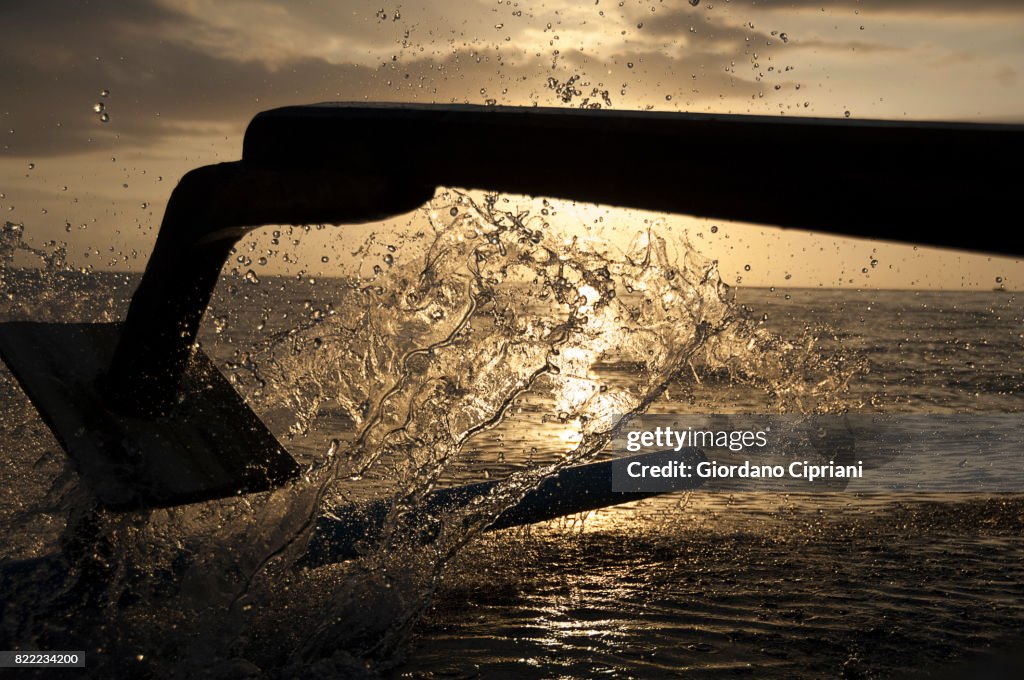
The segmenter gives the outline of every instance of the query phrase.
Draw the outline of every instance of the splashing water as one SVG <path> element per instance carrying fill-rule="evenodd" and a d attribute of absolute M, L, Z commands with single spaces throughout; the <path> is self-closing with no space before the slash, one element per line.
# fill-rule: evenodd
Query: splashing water
<path fill-rule="evenodd" d="M 398 662 L 413 629 L 450 567 L 499 514 L 560 468 L 592 461 L 629 418 L 648 409 L 670 389 L 684 391 L 700 375 L 764 387 L 777 410 L 824 411 L 843 408 L 842 390 L 859 366 L 844 356 L 825 357 L 814 348 L 814 336 L 784 340 L 743 314 L 718 276 L 715 263 L 700 256 L 684 239 L 657 225 L 645 225 L 623 252 L 592 236 L 562 233 L 545 222 L 542 209 L 510 209 L 497 197 L 443 192 L 424 210 L 402 248 L 369 275 L 318 282 L 319 294 L 289 326 L 267 330 L 251 352 L 236 349 L 244 327 L 264 329 L 268 307 L 248 316 L 208 313 L 214 335 L 208 353 L 231 355 L 223 365 L 231 380 L 268 423 L 283 413 L 288 422 L 272 426 L 307 467 L 302 479 L 284 489 L 206 504 L 120 515 L 99 512 L 65 468 L 44 500 L 25 506 L 10 523 L 44 513 L 68 518 L 60 540 L 61 556 L 30 563 L 3 579 L 19 579 L 18 602 L 7 605 L 4 639 L 34 640 L 44 647 L 85 638 L 105 652 L 95 674 L 127 667 L 158 673 L 241 675 L 261 669 L 283 675 L 375 672 Z M 488 495 L 443 516 L 429 516 L 422 506 L 428 493 L 474 470 L 471 449 L 512 422 L 556 435 L 559 446 L 540 462 L 515 464 Z M 296 569 L 318 515 L 343 505 L 378 497 L 394 498 L 380 538 L 361 546 L 359 559 L 314 570 Z M 235 294 L 265 305 L 273 298 L 272 281 L 247 275 Z M 14 250 L 25 249 L 21 230 L 10 227 L 0 242 L 7 282 Z M 336 414 L 349 428 L 318 441 L 326 414 Z M 32 250 L 52 272 L 66 259 Z M 46 625 L 31 611 L 63 614 L 58 624 Z M 45 305 L 21 300 L 22 314 L 40 314 Z M 54 276 L 50 288 L 36 293 L 58 300 Z M 108 302 L 101 317 L 123 308 Z M 425 523 L 434 540 L 424 544 Z"/>

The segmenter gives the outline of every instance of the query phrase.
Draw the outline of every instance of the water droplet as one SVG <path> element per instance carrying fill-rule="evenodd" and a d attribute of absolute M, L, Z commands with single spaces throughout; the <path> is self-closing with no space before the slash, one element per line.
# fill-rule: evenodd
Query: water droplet
<path fill-rule="evenodd" d="M 385 255 L 383 259 L 386 264 L 390 266 L 394 264 L 394 258 L 390 253 Z"/>
<path fill-rule="evenodd" d="M 458 215 L 458 208 L 456 207 L 452 207 L 449 212 L 449 214 L 453 217 Z"/>
<path fill-rule="evenodd" d="M 327 256 L 322 256 L 321 258 L 321 262 L 326 264 L 327 263 L 329 262 L 329 257 Z"/>
<path fill-rule="evenodd" d="M 851 114 L 852 113 L 848 110 L 847 109 L 844 113 L 844 117 L 846 118 L 850 118 Z"/>
<path fill-rule="evenodd" d="M 99 118 L 101 122 L 105 123 L 109 122 L 109 115 L 106 113 L 102 113 Z"/>
<path fill-rule="evenodd" d="M 782 32 L 779 36 L 783 43 L 788 43 L 789 39 L 787 34 L 788 33 Z"/>
<path fill-rule="evenodd" d="M 1004 279 L 1000 276 L 996 276 L 995 280 L 997 284 L 1002 284 Z"/>
<path fill-rule="evenodd" d="M 105 112 L 105 104 L 102 102 L 96 102 L 92 108 L 94 112 L 99 114 Z"/>
<path fill-rule="evenodd" d="M 711 233 L 717 233 L 719 229 L 718 226 L 712 226 L 710 229 Z"/>
<path fill-rule="evenodd" d="M 700 0 L 689 0 L 689 4 L 694 7 L 698 6 L 700 2 Z"/>
<path fill-rule="evenodd" d="M 35 169 L 35 163 L 31 163 L 31 161 L 28 165 L 28 169 L 31 170 Z"/>
<path fill-rule="evenodd" d="M 871 267 L 873 268 L 877 267 L 878 263 L 878 260 L 876 259 L 871 259 L 870 262 Z"/>
<path fill-rule="evenodd" d="M 244 280 L 249 283 L 255 284 L 259 284 L 259 279 L 255 272 L 251 269 L 246 272 L 244 276 Z"/>
<path fill-rule="evenodd" d="M 751 272 L 751 265 L 749 264 L 747 264 L 744 266 L 744 270 L 749 272 L 750 270 Z"/>
<path fill-rule="evenodd" d="M 100 93 L 100 96 L 105 98 L 105 97 L 109 96 L 110 93 L 109 89 L 104 88 Z"/>

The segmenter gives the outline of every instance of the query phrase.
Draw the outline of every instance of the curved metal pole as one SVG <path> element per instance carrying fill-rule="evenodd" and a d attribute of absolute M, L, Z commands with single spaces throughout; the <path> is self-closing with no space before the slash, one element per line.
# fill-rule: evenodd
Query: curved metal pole
<path fill-rule="evenodd" d="M 418 186 L 395 175 L 388 176 L 327 169 L 308 169 L 240 161 L 198 168 L 185 175 L 171 195 L 155 245 L 139 287 L 133 297 L 109 371 L 103 379 L 102 390 L 109 405 L 122 412 L 144 416 L 166 415 L 175 402 L 178 384 L 190 358 L 198 327 L 222 268 L 236 242 L 251 229 L 270 224 L 353 223 L 377 220 L 411 211 L 431 198 L 434 188 Z"/>
<path fill-rule="evenodd" d="M 430 184 L 574 200 L 867 238 L 1021 256 L 1024 251 L 1019 239 L 1008 238 L 1004 228 L 1017 229 L 1005 219 L 1018 209 L 1019 174 L 1013 171 L 1024 156 L 1023 125 L 814 118 L 640 111 L 404 104 L 332 103 L 289 107 L 262 112 L 252 119 L 244 138 L 244 159 L 324 166 L 343 156 L 367 171 L 387 171 L 403 158 L 416 159 L 406 170 Z"/>
<path fill-rule="evenodd" d="M 187 174 L 173 192 L 150 261 L 132 302 L 103 390 L 110 405 L 124 413 L 152 416 L 166 414 L 174 403 L 178 382 L 189 360 L 201 317 L 232 246 L 250 229 L 267 224 L 346 223 L 370 221 L 407 212 L 429 200 L 437 184 L 532 194 L 814 230 L 853 236 L 1019 254 L 1020 246 L 995 227 L 1016 204 L 1016 176 L 1005 171 L 1024 154 L 1023 126 L 777 118 L 742 116 L 470 106 L 333 104 L 283 108 L 258 114 L 246 132 L 242 161 L 200 168 Z"/>

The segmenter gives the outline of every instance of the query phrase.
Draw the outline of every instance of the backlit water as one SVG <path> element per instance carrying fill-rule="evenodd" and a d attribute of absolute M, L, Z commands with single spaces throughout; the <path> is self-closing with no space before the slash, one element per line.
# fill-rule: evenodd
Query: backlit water
<path fill-rule="evenodd" d="M 1015 294 L 895 291 L 727 289 L 710 261 L 690 249 L 683 236 L 638 224 L 632 246 L 621 252 L 544 228 L 542 212 L 510 211 L 496 202 L 445 193 L 419 217 L 419 230 L 400 244 L 365 243 L 361 278 L 276 277 L 259 273 L 258 253 L 239 247 L 204 321 L 200 343 L 307 472 L 299 483 L 274 493 L 149 513 L 97 514 L 59 447 L 9 373 L 2 372 L 3 399 L 0 520 L 5 534 L 1 646 L 84 649 L 96 678 L 124 671 L 144 676 L 280 677 L 379 674 L 400 677 L 656 677 L 660 676 L 863 677 L 946 672 L 951 664 L 1018 643 L 1024 608 L 1021 497 L 701 494 L 667 496 L 531 527 L 486 533 L 488 520 L 556 468 L 600 458 L 615 413 L 738 413 L 787 412 L 1014 413 L 1022 411 L 1024 304 Z M 71 272 L 51 248 L 42 274 L 7 267 L 5 319 L 112 321 L 121 318 L 136 277 Z M 308 538 L 309 519 L 339 504 L 379 497 L 398 498 L 383 539 L 355 561 L 308 571 L 293 567 Z M 495 495 L 443 519 L 438 541 L 422 547 L 400 520 L 433 488 L 482 479 L 507 479 Z"/>

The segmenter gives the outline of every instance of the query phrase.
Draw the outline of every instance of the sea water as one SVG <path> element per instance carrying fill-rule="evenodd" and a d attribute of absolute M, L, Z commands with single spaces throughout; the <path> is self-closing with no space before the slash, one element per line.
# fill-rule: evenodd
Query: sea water
<path fill-rule="evenodd" d="M 305 469 L 301 481 L 280 491 L 167 510 L 125 514 L 97 513 L 62 452 L 8 372 L 1 373 L 4 398 L 1 517 L 5 537 L 3 584 L 2 646 L 85 649 L 92 675 L 327 677 L 380 674 L 410 677 L 656 677 L 671 673 L 771 677 L 872 676 L 918 669 L 925 672 L 1013 642 L 1024 618 L 1024 505 L 1018 495 L 675 494 L 526 528 L 487 533 L 487 523 L 548 474 L 604 456 L 617 413 L 1014 413 L 1022 411 L 1024 303 L 1015 293 L 728 288 L 683 235 L 638 223 L 631 245 L 622 252 L 548 229 L 538 212 L 453 192 L 438 197 L 401 248 L 405 264 L 395 264 L 393 247 L 367 245 L 362 276 L 280 277 L 256 273 L 243 256 L 229 262 L 203 325 L 199 343 Z M 137 275 L 74 271 L 56 246 L 34 250 L 40 270 L 4 268 L 5 319 L 112 321 L 123 317 Z M 384 497 L 396 499 L 381 540 L 361 547 L 360 559 L 315 570 L 296 569 L 314 518 L 338 505 Z M 424 547 L 405 522 L 432 489 L 484 479 L 504 480 L 495 494 L 438 521 L 438 540 Z M 6 230 L 6 249 L 22 249 L 21 229 Z"/>

